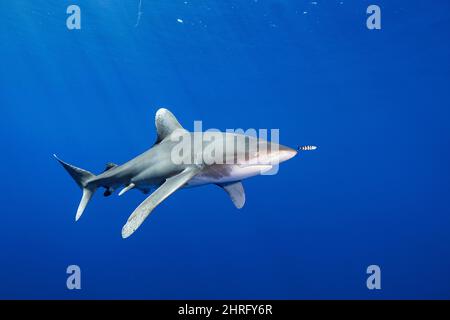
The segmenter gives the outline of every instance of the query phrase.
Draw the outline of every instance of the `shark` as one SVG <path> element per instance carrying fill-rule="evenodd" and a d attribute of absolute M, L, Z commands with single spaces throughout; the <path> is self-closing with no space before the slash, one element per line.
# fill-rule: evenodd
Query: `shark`
<path fill-rule="evenodd" d="M 95 192 L 100 188 L 104 188 L 104 196 L 109 196 L 121 187 L 120 196 L 133 189 L 139 190 L 145 194 L 152 192 L 131 214 L 122 229 L 122 238 L 127 238 L 135 232 L 158 205 L 179 189 L 214 184 L 220 187 L 227 193 L 235 207 L 239 209 L 243 207 L 245 202 L 245 193 L 242 180 L 262 174 L 271 170 L 274 166 L 293 158 L 300 151 L 314 150 L 316 146 L 304 146 L 296 149 L 243 134 L 230 132 L 201 132 L 202 137 L 199 143 L 195 141 L 199 132 L 190 132 L 183 128 L 172 112 L 165 108 L 161 108 L 156 111 L 155 122 L 157 136 L 156 141 L 150 149 L 123 164 L 107 163 L 105 171 L 97 175 L 68 163 L 53 155 L 82 190 L 82 197 L 76 213 L 75 220 L 79 220 Z M 225 148 L 224 145 L 234 145 L 234 148 Z M 207 158 L 206 153 L 212 155 Z"/>

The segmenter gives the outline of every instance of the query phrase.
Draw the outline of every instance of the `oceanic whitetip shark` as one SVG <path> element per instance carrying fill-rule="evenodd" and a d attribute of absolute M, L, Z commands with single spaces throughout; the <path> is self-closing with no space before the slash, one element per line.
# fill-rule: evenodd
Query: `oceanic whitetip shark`
<path fill-rule="evenodd" d="M 190 187 L 208 184 L 216 184 L 225 190 L 237 208 L 242 208 L 245 202 L 245 193 L 241 181 L 247 178 L 261 174 L 273 168 L 273 166 L 292 158 L 296 155 L 298 150 L 315 150 L 315 146 L 306 146 L 300 147 L 296 150 L 275 143 L 249 136 L 233 133 L 213 132 L 202 132 L 201 148 L 194 149 L 196 132 L 189 132 L 183 128 L 171 112 L 161 107 L 156 113 L 155 122 L 157 133 L 157 139 L 155 143 L 150 149 L 131 160 L 121 165 L 108 163 L 104 172 L 98 175 L 64 162 L 55 155 L 56 158 L 72 177 L 82 190 L 83 194 L 76 215 L 76 221 L 80 218 L 92 196 L 99 187 L 105 188 L 104 196 L 110 196 L 118 187 L 124 187 L 118 194 L 122 195 L 133 188 L 148 194 L 151 189 L 157 189 L 150 195 L 135 209 L 122 229 L 122 237 L 126 238 L 135 232 L 156 206 L 177 190 L 184 187 Z M 186 156 L 182 157 L 184 161 L 174 161 L 174 155 L 180 150 L 180 142 L 184 139 L 189 142 L 190 161 L 186 161 Z M 215 150 L 214 159 L 222 157 L 223 161 L 212 161 L 204 155 L 207 150 L 211 151 L 215 147 L 224 153 L 218 155 Z M 238 146 L 233 148 L 223 148 L 224 145 L 234 144 Z M 184 150 L 180 154 L 189 153 Z M 257 146 L 251 149 L 250 145 Z"/>

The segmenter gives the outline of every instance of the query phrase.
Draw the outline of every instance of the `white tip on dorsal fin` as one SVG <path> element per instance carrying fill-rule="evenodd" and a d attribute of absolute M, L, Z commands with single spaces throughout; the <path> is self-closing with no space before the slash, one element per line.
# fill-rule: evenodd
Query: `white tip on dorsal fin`
<path fill-rule="evenodd" d="M 173 114 L 168 110 L 164 108 L 160 108 L 156 113 L 155 118 L 155 124 L 157 131 L 157 139 L 156 143 L 159 143 L 167 137 L 174 131 L 178 129 L 183 129 L 183 128 Z"/>
<path fill-rule="evenodd" d="M 130 183 L 130 184 L 120 191 L 119 196 L 123 195 L 126 192 L 135 187 L 135 184 L 134 183 Z"/>
<path fill-rule="evenodd" d="M 197 166 L 189 167 L 180 173 L 167 179 L 159 188 L 140 204 L 130 216 L 122 230 L 122 237 L 127 238 L 135 232 L 153 210 L 157 206 L 169 196 L 177 190 L 182 187 L 197 174 L 201 171 L 201 167 Z"/>

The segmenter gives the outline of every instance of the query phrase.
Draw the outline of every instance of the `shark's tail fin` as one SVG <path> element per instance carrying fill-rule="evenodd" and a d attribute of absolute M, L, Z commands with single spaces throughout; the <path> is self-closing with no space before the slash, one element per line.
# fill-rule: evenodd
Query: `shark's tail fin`
<path fill-rule="evenodd" d="M 83 191 L 82 199 L 81 199 L 76 215 L 76 222 L 80 218 L 86 207 L 96 190 L 96 186 L 88 184 L 90 180 L 95 177 L 95 175 L 83 169 L 76 167 L 65 162 L 61 160 L 55 155 L 54 156 L 61 165 L 62 165 L 75 181 L 78 185 Z"/>

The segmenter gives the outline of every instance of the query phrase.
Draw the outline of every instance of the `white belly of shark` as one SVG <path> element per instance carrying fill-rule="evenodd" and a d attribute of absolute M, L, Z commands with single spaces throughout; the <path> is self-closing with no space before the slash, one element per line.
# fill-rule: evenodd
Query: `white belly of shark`
<path fill-rule="evenodd" d="M 226 171 L 226 175 L 220 176 L 221 175 L 200 174 L 193 178 L 187 185 L 192 186 L 197 186 L 207 184 L 220 184 L 241 181 L 248 178 L 263 174 L 271 170 L 274 167 L 271 165 L 222 165 L 228 167 Z"/>

